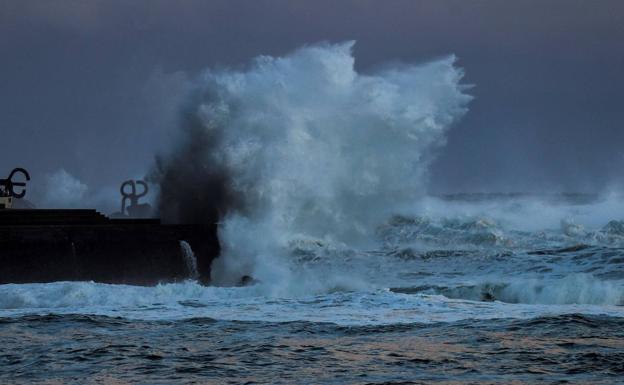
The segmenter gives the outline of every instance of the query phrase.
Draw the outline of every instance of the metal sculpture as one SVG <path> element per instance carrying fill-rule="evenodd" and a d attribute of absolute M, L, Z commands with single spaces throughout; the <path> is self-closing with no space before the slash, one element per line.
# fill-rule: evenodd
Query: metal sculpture
<path fill-rule="evenodd" d="M 26 181 L 30 181 L 30 176 L 28 172 L 23 168 L 16 168 L 12 170 L 7 179 L 0 179 L 0 196 L 7 197 L 11 197 L 15 198 L 20 199 L 24 197 L 26 193 L 26 189 L 24 187 L 26 186 L 26 182 L 17 182 L 13 181 L 13 178 L 16 174 L 21 173 Z M 22 191 L 18 192 L 15 191 L 15 187 L 23 187 Z"/>
<path fill-rule="evenodd" d="M 147 183 L 140 180 L 135 181 L 133 180 L 129 180 L 122 183 L 120 190 L 122 197 L 121 210 L 121 214 L 133 217 L 149 217 L 151 214 L 151 205 L 147 204 L 140 204 L 139 199 L 147 195 L 149 191 Z M 137 186 L 141 186 L 144 190 L 137 194 Z M 129 199 L 130 205 L 126 206 Z"/>
<path fill-rule="evenodd" d="M 12 170 L 7 179 L 0 179 L 0 209 L 12 208 L 13 204 L 13 198 L 20 199 L 26 195 L 26 191 L 25 187 L 27 181 L 30 181 L 30 175 L 25 169 L 21 168 L 16 168 Z M 20 174 L 24 177 L 25 181 L 19 182 L 13 181 L 13 179 L 16 174 Z M 23 189 L 19 192 L 15 190 L 15 187 L 20 187 Z"/>

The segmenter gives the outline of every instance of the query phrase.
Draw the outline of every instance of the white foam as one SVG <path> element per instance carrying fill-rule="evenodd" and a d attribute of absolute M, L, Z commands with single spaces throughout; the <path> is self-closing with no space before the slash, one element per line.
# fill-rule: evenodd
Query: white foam
<path fill-rule="evenodd" d="M 110 285 L 85 282 L 62 282 L 46 284 L 0 285 L 0 317 L 12 317 L 30 314 L 78 314 L 101 315 L 147 320 L 175 320 L 206 317 L 221 320 L 231 320 L 281 322 L 297 321 L 328 322 L 344 325 L 375 325 L 405 323 L 449 322 L 467 319 L 528 318 L 544 315 L 579 313 L 624 316 L 624 308 L 618 306 L 600 305 L 546 305 L 508 304 L 500 302 L 480 302 L 458 299 L 450 299 L 440 295 L 419 294 L 415 295 L 395 293 L 385 290 L 363 291 L 356 292 L 340 291 L 324 295 L 293 298 L 268 297 L 263 295 L 263 289 L 257 287 L 235 288 L 204 287 L 190 281 L 184 283 L 159 285 L 155 287 L 140 287 L 121 285 Z"/>

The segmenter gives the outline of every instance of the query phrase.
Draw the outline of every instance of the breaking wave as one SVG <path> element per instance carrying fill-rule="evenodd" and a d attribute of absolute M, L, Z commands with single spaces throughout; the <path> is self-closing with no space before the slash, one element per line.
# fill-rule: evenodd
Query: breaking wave
<path fill-rule="evenodd" d="M 185 221 L 219 220 L 223 254 L 212 269 L 216 283 L 233 284 L 244 275 L 250 275 L 264 282 L 282 281 L 290 276 L 288 255 L 293 243 L 302 240 L 351 245 L 370 241 L 376 227 L 399 207 L 412 202 L 424 194 L 427 170 L 436 150 L 445 143 L 445 133 L 467 110 L 466 106 L 471 98 L 460 83 L 463 73 L 455 64 L 455 56 L 450 56 L 424 64 L 397 66 L 367 74 L 354 70 L 353 41 L 340 44 L 323 44 L 304 47 L 282 57 L 260 56 L 245 70 L 208 70 L 198 79 L 185 107 L 181 141 L 172 153 L 160 159 L 154 178 L 160 181 L 163 202 L 178 202 L 174 205 L 160 205 L 165 219 Z"/>
<path fill-rule="evenodd" d="M 443 295 L 448 298 L 457 299 L 463 299 L 475 301 L 497 301 L 515 304 L 535 304 L 554 305 L 579 304 L 624 306 L 624 286 L 622 282 L 600 280 L 588 274 L 575 274 L 558 279 L 540 279 L 536 278 L 522 279 L 517 279 L 507 282 L 502 282 L 495 280 L 487 280 L 483 282 L 450 287 L 438 286 L 424 286 L 408 288 L 396 288 L 391 290 L 398 293 L 414 294 L 418 293 Z"/>
<path fill-rule="evenodd" d="M 586 278 L 572 278 L 566 284 L 553 287 L 556 292 L 569 284 L 570 295 L 550 297 L 540 294 L 539 284 L 523 289 L 520 282 L 513 288 L 503 289 L 492 284 L 471 288 L 437 288 L 379 289 L 363 291 L 337 291 L 332 293 L 294 298 L 267 297 L 261 287 L 230 288 L 218 287 L 206 287 L 191 281 L 146 287 L 103 284 L 88 282 L 59 282 L 42 284 L 0 285 L 0 318 L 52 314 L 83 314 L 146 320 L 160 320 L 201 319 L 277 322 L 305 321 L 312 322 L 329 322 L 341 325 L 380 325 L 406 323 L 452 322 L 460 320 L 510 318 L 523 319 L 555 314 L 602 314 L 622 317 L 624 311 L 617 301 L 622 299 L 622 289 L 588 282 L 600 291 L 590 294 L 587 285 L 577 290 L 571 285 Z M 509 296 L 496 299 L 479 297 L 485 291 Z M 513 297 L 523 290 L 528 297 Z"/>

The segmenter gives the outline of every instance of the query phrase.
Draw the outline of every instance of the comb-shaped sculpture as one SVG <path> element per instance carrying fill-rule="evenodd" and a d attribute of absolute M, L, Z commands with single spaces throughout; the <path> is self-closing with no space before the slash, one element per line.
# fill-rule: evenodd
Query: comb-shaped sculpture
<path fill-rule="evenodd" d="M 27 181 L 30 181 L 30 176 L 27 170 L 18 167 L 12 170 L 8 177 L 5 179 L 0 179 L 0 209 L 7 208 L 12 208 L 13 204 L 13 199 L 22 199 L 26 194 L 25 186 Z M 22 174 L 24 181 L 21 182 L 12 180 L 18 174 Z M 21 191 L 15 191 L 16 187 L 22 188 Z"/>

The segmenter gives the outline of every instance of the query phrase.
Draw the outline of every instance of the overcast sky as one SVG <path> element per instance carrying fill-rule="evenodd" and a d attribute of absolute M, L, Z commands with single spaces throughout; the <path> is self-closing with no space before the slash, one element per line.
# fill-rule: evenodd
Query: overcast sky
<path fill-rule="evenodd" d="M 466 72 L 465 82 L 476 85 L 470 92 L 475 98 L 466 117 L 450 131 L 448 142 L 431 170 L 431 189 L 437 192 L 484 191 L 597 191 L 624 179 L 624 2 L 619 0 L 507 1 L 414 1 L 319 0 L 309 1 L 156 1 L 46 1 L 0 0 L 0 175 L 19 165 L 29 168 L 35 179 L 62 167 L 91 186 L 112 185 L 145 172 L 158 149 L 166 148 L 183 82 L 207 67 L 242 66 L 259 54 L 282 55 L 302 45 L 325 41 L 357 40 L 355 54 L 357 70 L 365 72 L 388 62 L 421 62 L 453 52 Z"/>

